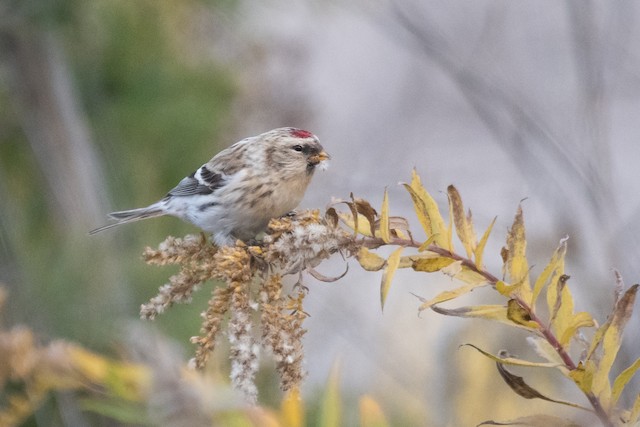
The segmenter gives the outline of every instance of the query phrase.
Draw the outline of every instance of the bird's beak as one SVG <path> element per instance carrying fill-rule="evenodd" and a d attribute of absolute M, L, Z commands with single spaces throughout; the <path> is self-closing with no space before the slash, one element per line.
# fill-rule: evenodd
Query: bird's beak
<path fill-rule="evenodd" d="M 314 165 L 316 165 L 323 161 L 328 160 L 331 158 L 325 151 L 321 151 L 320 153 L 313 155 L 309 157 L 309 162 Z"/>

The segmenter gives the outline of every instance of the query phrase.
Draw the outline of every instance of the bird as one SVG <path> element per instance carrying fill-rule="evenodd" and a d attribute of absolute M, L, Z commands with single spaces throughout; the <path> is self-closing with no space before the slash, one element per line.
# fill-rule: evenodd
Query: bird
<path fill-rule="evenodd" d="M 177 217 L 198 227 L 211 235 L 215 244 L 219 246 L 233 246 L 238 239 L 244 241 L 254 238 L 265 229 L 271 219 L 283 216 L 294 210 L 302 199 L 318 165 L 325 166 L 330 157 L 324 150 L 317 136 L 308 131 L 292 127 L 283 127 L 241 140 L 221 151 L 207 162 L 182 180 L 160 200 L 148 206 L 136 209 L 113 212 L 107 215 L 116 222 L 91 230 L 90 235 L 127 223 L 167 215 Z"/>

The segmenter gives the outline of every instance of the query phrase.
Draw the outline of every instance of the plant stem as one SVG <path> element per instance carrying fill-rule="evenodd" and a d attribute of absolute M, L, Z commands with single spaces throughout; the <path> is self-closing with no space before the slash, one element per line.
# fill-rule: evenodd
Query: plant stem
<path fill-rule="evenodd" d="M 516 295 L 512 295 L 513 299 L 526 311 L 532 321 L 536 323 L 541 334 L 544 338 L 554 349 L 560 357 L 568 370 L 573 371 L 577 369 L 576 364 L 552 331 L 535 313 L 531 306 L 520 297 Z M 494 285 L 500 280 L 495 276 L 482 268 L 477 266 L 471 259 L 461 256 L 451 251 L 432 244 L 428 246 L 427 251 L 435 253 L 443 257 L 449 258 L 456 261 L 460 261 L 462 265 L 482 276 L 491 284 Z M 613 423 L 597 397 L 591 392 L 585 392 L 583 391 L 590 403 L 603 426 L 608 427 L 614 427 Z M 418 248 L 421 244 L 412 240 L 405 239 L 393 238 L 389 244 L 393 245 Z M 375 248 L 386 244 L 379 238 L 364 238 L 362 241 L 363 246 Z"/>

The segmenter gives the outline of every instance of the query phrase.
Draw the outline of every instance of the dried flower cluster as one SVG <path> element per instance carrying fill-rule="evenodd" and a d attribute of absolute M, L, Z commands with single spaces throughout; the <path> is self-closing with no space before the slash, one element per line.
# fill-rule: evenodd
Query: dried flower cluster
<path fill-rule="evenodd" d="M 338 251 L 350 256 L 357 252 L 354 235 L 337 226 L 334 216 L 324 217 L 316 210 L 271 220 L 267 234 L 259 245 L 249 246 L 239 242 L 234 246 L 218 248 L 201 235 L 167 239 L 155 250 L 147 248 L 143 256 L 148 263 L 157 265 L 178 264 L 181 270 L 160 288 L 159 294 L 141 307 L 141 318 L 152 319 L 175 303 L 189 303 L 193 293 L 207 280 L 222 281 L 223 285 L 214 288 L 206 310 L 202 314 L 201 334 L 190 339 L 197 347 L 191 366 L 202 369 L 206 364 L 227 317 L 227 335 L 230 347 L 232 385 L 243 393 L 248 402 L 256 403 L 257 391 L 254 380 L 258 368 L 260 346 L 273 354 L 281 381 L 281 388 L 286 391 L 296 387 L 304 377 L 302 338 L 306 331 L 302 324 L 307 315 L 302 308 L 306 289 L 300 282 L 304 271 L 311 271 L 314 277 L 323 277 L 311 269 Z M 300 274 L 293 295 L 287 295 L 283 290 L 282 277 L 291 274 Z"/>

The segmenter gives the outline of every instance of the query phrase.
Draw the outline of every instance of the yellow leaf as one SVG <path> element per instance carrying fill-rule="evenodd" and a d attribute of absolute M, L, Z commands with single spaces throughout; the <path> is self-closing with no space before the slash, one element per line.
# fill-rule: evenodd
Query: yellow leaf
<path fill-rule="evenodd" d="M 590 347 L 587 353 L 586 359 L 589 360 L 593 359 L 594 356 L 597 349 L 602 342 L 603 337 L 611 322 L 611 317 L 609 317 L 606 322 L 597 329 L 591 341 Z"/>
<path fill-rule="evenodd" d="M 504 358 L 497 356 L 485 351 L 478 347 L 472 344 L 467 343 L 460 346 L 468 346 L 473 348 L 487 357 L 493 360 L 502 364 L 517 366 L 531 367 L 550 368 L 554 368 L 558 365 L 554 363 L 532 362 L 521 359 L 510 357 L 504 357 Z"/>
<path fill-rule="evenodd" d="M 490 305 L 468 306 L 451 309 L 446 309 L 435 305 L 430 307 L 434 311 L 440 314 L 459 317 L 472 318 L 478 318 L 495 321 L 506 324 L 510 326 L 514 326 L 514 322 L 507 318 L 507 307 L 500 305 Z M 515 326 L 530 330 L 532 329 L 519 325 Z"/>
<path fill-rule="evenodd" d="M 341 405 L 341 400 L 339 386 L 339 366 L 337 362 L 331 370 L 322 399 L 319 417 L 319 427 L 339 427 L 342 425 L 341 414 L 342 410 Z"/>
<path fill-rule="evenodd" d="M 437 313 L 452 316 L 470 318 L 481 318 L 489 320 L 506 321 L 508 320 L 506 316 L 507 310 L 505 306 L 501 305 L 490 305 L 466 306 L 453 309 L 446 309 L 435 305 L 430 308 Z M 512 321 L 508 321 L 509 325 L 511 325 Z"/>
<path fill-rule="evenodd" d="M 612 390 L 611 404 L 615 406 L 617 402 L 626 385 L 640 368 L 640 357 L 635 362 L 618 375 L 614 382 Z"/>
<path fill-rule="evenodd" d="M 359 400 L 360 424 L 361 427 L 387 427 L 389 424 L 384 415 L 379 405 L 371 396 L 365 395 Z"/>
<path fill-rule="evenodd" d="M 150 380 L 150 373 L 147 368 L 141 365 L 115 361 L 73 345 L 65 346 L 67 356 L 75 371 L 92 383 L 102 385 L 115 395 L 130 400 L 139 400 L 145 388 L 148 387 Z"/>
<path fill-rule="evenodd" d="M 507 243 L 508 255 L 506 263 L 506 271 L 509 278 L 509 282 L 521 284 L 518 290 L 520 297 L 525 301 L 531 301 L 531 292 L 529 280 L 529 269 L 526 257 L 526 236 L 522 208 L 519 204 L 519 206 L 511 228 L 508 232 L 507 239 Z"/>
<path fill-rule="evenodd" d="M 477 245 L 475 232 L 469 217 L 466 216 L 462 200 L 458 191 L 453 185 L 450 185 L 447 190 L 450 204 L 450 212 L 452 213 L 458 237 L 463 245 L 469 259 L 471 259 L 475 250 Z"/>
<path fill-rule="evenodd" d="M 389 227 L 389 207 L 388 192 L 385 187 L 382 206 L 381 210 L 380 223 L 380 236 L 385 243 L 389 243 L 391 241 L 391 237 Z"/>
<path fill-rule="evenodd" d="M 531 317 L 527 311 L 519 305 L 517 301 L 513 299 L 508 301 L 507 314 L 507 318 L 517 324 L 534 330 L 539 328 L 539 325 L 535 322 L 531 321 Z"/>
<path fill-rule="evenodd" d="M 636 295 L 639 285 L 636 284 L 629 288 L 618 302 L 614 310 L 610 324 L 603 336 L 603 353 L 594 376 L 593 383 L 593 393 L 603 401 L 603 406 L 608 407 L 609 399 L 611 395 L 611 389 L 609 381 L 609 374 L 620 347 L 623 330 L 632 313 Z"/>
<path fill-rule="evenodd" d="M 488 240 L 489 236 L 496 221 L 497 217 L 494 218 L 483 235 L 474 252 L 475 258 L 475 263 L 478 268 L 483 269 L 483 257 L 484 249 Z"/>
<path fill-rule="evenodd" d="M 399 269 L 406 268 L 411 268 L 416 259 L 417 259 L 415 255 L 411 256 L 402 256 L 400 259 L 398 267 Z"/>
<path fill-rule="evenodd" d="M 283 400 L 282 400 L 280 413 L 283 427 L 304 427 L 304 412 L 303 403 L 298 389 L 294 388 L 286 393 Z"/>
<path fill-rule="evenodd" d="M 453 259 L 444 257 L 433 257 L 431 258 L 426 258 L 416 259 L 413 263 L 412 267 L 415 271 L 430 272 L 434 272 L 439 271 L 453 263 L 454 261 Z"/>
<path fill-rule="evenodd" d="M 362 268 L 368 271 L 376 271 L 380 270 L 384 267 L 385 263 L 384 259 L 378 255 L 370 251 L 366 247 L 361 247 L 356 257 Z"/>
<path fill-rule="evenodd" d="M 580 312 L 574 315 L 573 315 L 566 329 L 562 333 L 560 337 L 559 341 L 561 345 L 566 346 L 574 336 L 579 328 L 586 327 L 593 327 L 595 324 L 593 319 L 589 313 L 585 312 Z"/>
<path fill-rule="evenodd" d="M 573 316 L 574 305 L 572 296 L 568 287 L 567 282 L 570 276 L 563 274 L 564 267 L 559 267 L 550 284 L 547 289 L 547 302 L 550 314 L 550 323 L 557 336 L 562 336 L 566 330 L 570 327 Z"/>
<path fill-rule="evenodd" d="M 510 285 L 501 280 L 499 280 L 496 284 L 496 290 L 502 295 L 508 297 L 510 297 L 513 292 L 519 288 L 520 284 Z"/>
<path fill-rule="evenodd" d="M 387 261 L 387 265 L 383 273 L 381 284 L 381 308 L 384 309 L 385 302 L 389 291 L 391 286 L 392 280 L 395 273 L 398 268 L 400 261 L 400 256 L 404 248 L 401 246 L 392 252 Z"/>
<path fill-rule="evenodd" d="M 477 272 L 471 269 L 464 265 L 461 265 L 461 270 L 457 271 L 453 277 L 456 279 L 469 284 L 480 284 L 485 285 L 489 284 L 486 278 Z M 448 273 L 446 270 L 458 264 L 452 264 L 449 266 L 444 268 L 443 271 Z"/>
<path fill-rule="evenodd" d="M 412 171 L 412 179 L 411 184 L 403 184 L 411 196 L 414 205 L 414 209 L 422 226 L 428 238 L 434 236 L 434 243 L 446 249 L 451 249 L 448 244 L 446 235 L 447 229 L 435 201 L 428 193 L 422 185 L 419 177 L 415 169 Z"/>
<path fill-rule="evenodd" d="M 640 393 L 639 393 L 636 398 L 632 407 L 629 419 L 629 425 L 634 425 L 635 427 L 636 423 L 640 420 Z"/>
<path fill-rule="evenodd" d="M 424 243 L 422 243 L 418 249 L 419 252 L 422 252 L 428 249 L 428 248 L 433 242 L 435 238 L 435 235 L 431 235 Z"/>
<path fill-rule="evenodd" d="M 462 261 L 461 260 L 457 260 L 444 267 L 440 270 L 443 274 L 447 275 L 452 278 L 456 278 L 459 276 L 463 269 Z"/>
<path fill-rule="evenodd" d="M 449 207 L 448 218 L 449 220 L 446 231 L 446 240 L 447 244 L 446 248 L 453 252 L 454 251 L 453 240 L 453 232 L 454 224 L 453 211 L 451 208 L 451 202 L 449 202 Z"/>
<path fill-rule="evenodd" d="M 592 388 L 594 373 L 596 369 L 594 361 L 588 361 L 585 363 L 579 362 L 577 368 L 569 372 L 569 376 L 578 386 L 584 393 L 592 393 Z"/>
<path fill-rule="evenodd" d="M 357 223 L 354 219 L 353 215 L 346 213 L 339 213 L 340 219 L 344 222 L 347 227 L 351 228 L 355 232 L 368 237 L 374 237 L 371 231 L 371 225 L 365 216 L 359 213 L 357 215 Z"/>
<path fill-rule="evenodd" d="M 532 346 L 538 355 L 543 358 L 550 362 L 558 364 L 558 369 L 564 374 L 562 375 L 568 376 L 569 372 L 564 365 L 562 358 L 558 354 L 550 343 L 545 339 L 538 337 L 531 336 L 527 338 L 528 343 Z"/>
<path fill-rule="evenodd" d="M 564 273 L 564 259 L 566 254 L 568 237 L 561 239 L 558 248 L 555 250 L 549 263 L 538 277 L 534 285 L 531 303 L 531 307 L 535 307 L 536 300 L 544 287 L 547 283 L 552 275 L 560 275 Z"/>
<path fill-rule="evenodd" d="M 447 301 L 454 299 L 470 292 L 479 287 L 487 285 L 487 282 L 481 282 L 479 283 L 470 283 L 463 286 L 459 288 L 442 292 L 432 299 L 424 302 L 419 308 L 419 311 L 422 311 L 434 305 Z"/>

